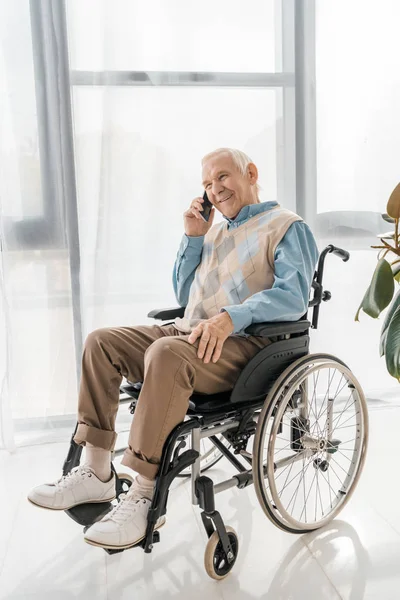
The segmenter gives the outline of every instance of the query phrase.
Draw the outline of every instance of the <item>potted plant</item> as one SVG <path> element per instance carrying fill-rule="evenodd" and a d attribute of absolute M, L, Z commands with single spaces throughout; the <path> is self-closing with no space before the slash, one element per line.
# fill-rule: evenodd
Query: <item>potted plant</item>
<path fill-rule="evenodd" d="M 400 184 L 398 184 L 391 194 L 387 206 L 387 213 L 382 215 L 386 222 L 394 224 L 394 231 L 379 235 L 382 245 L 370 246 L 379 250 L 377 264 L 371 281 L 354 319 L 358 322 L 361 309 L 372 318 L 378 318 L 381 312 L 389 306 L 383 322 L 380 339 L 380 356 L 385 355 L 387 371 L 400 382 L 400 288 L 394 296 L 395 282 L 400 284 L 400 235 L 399 231 L 400 209 Z"/>

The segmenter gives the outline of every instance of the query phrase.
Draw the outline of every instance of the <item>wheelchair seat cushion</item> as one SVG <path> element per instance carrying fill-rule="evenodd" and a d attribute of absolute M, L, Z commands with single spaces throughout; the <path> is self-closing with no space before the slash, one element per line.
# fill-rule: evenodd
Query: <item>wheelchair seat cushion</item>
<path fill-rule="evenodd" d="M 214 394 L 203 394 L 194 392 L 189 399 L 188 415 L 219 414 L 233 411 L 250 404 L 255 406 L 262 405 L 272 385 L 284 370 L 288 366 L 301 356 L 308 354 L 309 340 L 309 335 L 301 335 L 296 337 L 271 343 L 256 354 L 245 367 L 239 376 L 233 389 Z M 140 393 L 142 382 L 133 383 L 127 382 L 129 384 L 121 386 L 121 391 L 137 399 Z"/>

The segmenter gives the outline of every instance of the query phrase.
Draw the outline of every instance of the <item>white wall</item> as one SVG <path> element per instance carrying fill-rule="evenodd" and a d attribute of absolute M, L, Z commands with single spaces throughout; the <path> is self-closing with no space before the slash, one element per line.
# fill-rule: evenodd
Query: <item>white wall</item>
<path fill-rule="evenodd" d="M 386 212 L 386 203 L 391 192 L 400 180 L 400 63 L 399 40 L 400 4 L 397 0 L 336 0 L 316 2 L 317 162 L 318 215 L 334 210 Z M 321 308 L 321 329 L 315 337 L 315 347 L 331 349 L 346 360 L 355 371 L 368 393 L 397 397 L 399 389 L 396 381 L 388 375 L 378 352 L 379 335 L 382 319 L 375 321 L 362 313 L 360 325 L 353 322 L 354 316 L 369 282 L 376 263 L 376 251 L 369 249 L 370 244 L 379 242 L 370 236 L 360 237 L 350 230 L 346 236 L 324 238 L 323 243 L 331 242 L 346 246 L 352 251 L 351 261 L 345 264 L 328 256 L 326 280 L 334 295 L 332 301 Z M 354 227 L 365 225 L 368 216 L 355 215 Z M 382 232 L 391 228 L 382 221 Z"/>

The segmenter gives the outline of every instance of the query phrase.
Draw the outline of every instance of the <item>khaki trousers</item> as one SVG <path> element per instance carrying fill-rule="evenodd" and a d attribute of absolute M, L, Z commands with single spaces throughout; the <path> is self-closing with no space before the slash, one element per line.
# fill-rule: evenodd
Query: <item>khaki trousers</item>
<path fill-rule="evenodd" d="M 267 338 L 252 336 L 248 338 L 232 335 L 226 338 L 219 361 L 206 364 L 196 356 L 200 338 L 193 344 L 188 343 L 188 335 L 177 330 L 173 324 L 161 326 L 156 325 L 97 329 L 89 335 L 84 346 L 78 410 L 78 425 L 74 441 L 85 446 L 85 442 L 112 451 L 116 441 L 115 422 L 119 404 L 119 389 L 123 376 L 133 383 L 143 381 L 129 436 L 129 444 L 121 463 L 149 478 L 156 478 L 164 442 L 175 426 L 184 420 L 188 407 L 189 399 L 193 392 L 212 394 L 232 389 L 243 368 L 258 351 L 270 343 Z"/>

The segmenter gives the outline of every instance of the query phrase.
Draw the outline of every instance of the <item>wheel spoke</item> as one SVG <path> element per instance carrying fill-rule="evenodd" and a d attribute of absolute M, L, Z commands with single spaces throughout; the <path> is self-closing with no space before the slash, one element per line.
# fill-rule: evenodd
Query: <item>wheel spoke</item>
<path fill-rule="evenodd" d="M 333 380 L 336 369 L 334 372 L 331 379 L 330 378 L 330 370 L 329 368 L 328 381 L 328 388 L 324 398 L 324 400 L 321 405 L 321 408 L 318 414 L 318 419 L 322 416 L 321 413 L 324 403 L 325 399 L 330 397 L 329 390 L 330 392 L 330 386 Z M 328 407 L 328 404 L 324 412 L 324 413 L 327 411 Z"/>
<path fill-rule="evenodd" d="M 303 480 L 303 485 L 304 483 L 305 477 L 304 477 L 308 469 L 312 463 L 310 460 L 305 468 L 304 467 L 304 463 L 305 459 L 303 456 L 303 468 L 301 472 L 301 479 L 298 486 L 297 487 L 297 491 L 294 493 L 293 494 L 292 499 L 293 497 L 296 492 L 296 498 L 295 496 L 294 502 L 296 501 L 298 492 L 301 486 L 301 480 Z M 288 506 L 287 509 L 288 511 L 289 509 L 289 508 L 291 501 L 290 501 Z M 304 496 L 305 498 L 305 493 Z"/>
<path fill-rule="evenodd" d="M 320 500 L 322 511 L 322 515 L 323 513 L 322 501 L 319 484 L 319 474 L 320 470 L 318 467 L 316 470 L 317 475 L 316 480 L 316 491 L 315 510 L 315 521 L 317 521 L 317 515 L 318 499 L 318 495 Z"/>
<path fill-rule="evenodd" d="M 331 491 L 334 491 L 330 483 L 329 470 L 329 468 L 327 472 L 328 474 L 328 484 L 329 488 L 330 502 L 331 510 L 332 508 L 332 496 Z"/>
<path fill-rule="evenodd" d="M 285 488 L 286 487 L 290 485 L 292 482 L 293 481 L 301 474 L 299 473 L 293 477 L 287 484 L 283 489 L 282 487 L 281 493 L 278 495 L 281 495 Z M 311 464 L 312 459 L 309 459 L 309 464 Z M 292 463 L 292 465 L 294 464 L 296 463 Z"/>
<path fill-rule="evenodd" d="M 290 466 L 294 463 L 289 463 L 279 471 L 279 474 L 275 477 L 275 481 L 277 481 L 281 475 L 283 475 L 288 468 L 289 470 Z"/>
<path fill-rule="evenodd" d="M 304 505 L 303 510 L 300 516 L 300 519 L 304 511 L 305 513 L 305 521 L 307 524 L 307 510 L 306 510 L 308 498 L 311 492 L 312 488 L 312 486 L 316 477 L 316 473 L 314 473 L 313 481 L 312 482 L 306 499 Z"/>
<path fill-rule="evenodd" d="M 338 452 L 348 461 L 351 463 L 353 462 L 349 457 L 342 453 L 344 452 L 340 451 L 342 450 L 338 448 Z"/>
<path fill-rule="evenodd" d="M 278 454 L 284 450 L 289 448 L 291 446 L 291 442 L 290 441 L 287 445 L 278 450 L 277 450 L 276 454 Z"/>
<path fill-rule="evenodd" d="M 355 417 L 355 415 L 351 415 L 351 416 L 347 418 L 344 422 L 345 423 L 349 421 L 351 419 Z M 336 427 L 332 429 L 332 434 L 336 429 Z M 360 413 L 355 413 L 358 414 Z"/>
<path fill-rule="evenodd" d="M 345 386 L 347 382 L 345 380 L 345 382 L 342 387 L 339 391 L 339 394 L 340 392 Z M 336 398 L 338 394 L 336 393 L 332 399 L 333 402 Z M 319 417 L 322 416 L 327 411 L 328 407 L 328 405 L 323 414 L 321 415 L 319 415 Z M 353 394 L 350 394 L 350 398 L 352 395 Z M 343 374 L 342 376 L 341 380 L 343 378 Z"/>
<path fill-rule="evenodd" d="M 288 473 L 286 477 L 286 479 L 282 489 L 279 495 L 281 496 L 286 487 L 288 478 L 289 477 L 295 463 L 296 462 L 292 462 Z"/>
<path fill-rule="evenodd" d="M 332 470 L 332 471 L 342 486 L 343 482 L 343 478 L 342 480 L 337 474 L 336 471 L 333 466 L 331 460 L 330 462 L 329 469 Z M 337 461 L 332 461 L 334 462 L 336 462 Z"/>

